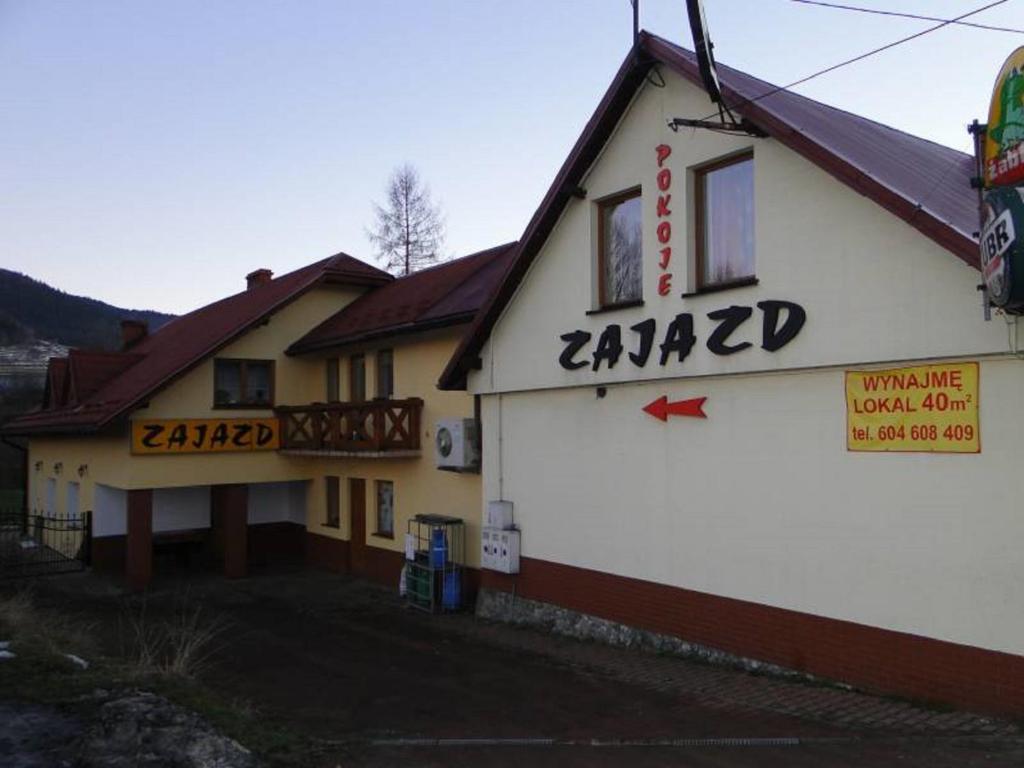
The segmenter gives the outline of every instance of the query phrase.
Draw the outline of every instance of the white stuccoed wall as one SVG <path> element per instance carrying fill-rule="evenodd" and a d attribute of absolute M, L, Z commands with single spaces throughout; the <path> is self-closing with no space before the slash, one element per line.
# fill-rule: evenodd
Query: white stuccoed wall
<path fill-rule="evenodd" d="M 1001 361 L 981 365 L 982 455 L 871 454 L 846 452 L 842 370 L 727 377 L 685 382 L 615 386 L 600 400 L 591 388 L 505 395 L 501 398 L 503 433 L 502 464 L 496 450 L 484 451 L 484 499 L 509 498 L 522 533 L 522 555 L 1011 653 L 1024 653 L 1024 594 L 1020 589 L 1024 525 L 1018 506 L 1024 485 L 1016 446 L 1024 429 L 1024 409 L 1002 412 L 988 404 L 1015 401 L 1024 389 L 1024 362 Z M 673 397 L 708 395 L 707 420 L 677 419 L 665 424 L 641 412 L 641 407 L 666 391 Z M 498 398 L 484 399 L 483 419 L 489 447 L 497 434 Z"/>
<path fill-rule="evenodd" d="M 724 136 L 706 131 L 673 133 L 665 127 L 665 117 L 703 115 L 709 111 L 706 95 L 666 71 L 667 87 L 643 89 L 583 183 L 589 198 L 571 201 L 482 351 L 483 370 L 471 376 L 470 390 L 481 393 L 679 376 L 690 376 L 1006 352 L 1007 336 L 1003 321 L 984 323 L 976 289 L 981 274 L 914 229 L 774 140 Z M 689 168 L 746 148 L 753 148 L 755 169 L 755 254 L 758 285 L 682 299 L 679 294 L 695 288 L 687 258 L 693 247 Z M 644 248 L 644 307 L 586 316 L 595 307 L 593 271 L 597 199 L 643 184 Z M 643 369 L 635 366 L 624 355 L 614 369 L 566 371 L 556 363 L 564 345 L 558 336 L 576 329 L 592 332 L 591 352 L 607 323 L 620 323 L 627 351 L 634 347 L 630 325 L 654 316 L 659 322 L 652 358 Z M 674 148 L 666 164 L 672 169 L 673 291 L 666 297 L 657 296 L 656 146 L 664 141 Z M 808 319 L 798 338 L 774 354 L 760 349 L 761 314 L 755 303 L 765 299 L 791 300 L 805 307 Z M 755 346 L 728 357 L 714 356 L 703 346 L 715 324 L 706 313 L 734 304 L 755 307 L 753 315 L 728 341 L 748 340 Z M 685 362 L 658 366 L 658 344 L 671 319 L 679 312 L 693 313 L 698 343 Z"/>
<path fill-rule="evenodd" d="M 211 524 L 210 489 L 207 485 L 186 487 L 155 489 L 153 493 L 153 532 L 208 528 Z M 305 525 L 306 483 L 301 481 L 296 482 L 256 483 L 249 485 L 248 506 L 248 524 L 279 522 L 292 522 Z M 95 494 L 95 509 L 93 515 L 94 537 L 126 535 L 127 494 L 123 489 L 97 484 Z"/>
<path fill-rule="evenodd" d="M 93 537 L 99 537 L 125 535 L 127 519 L 127 494 L 125 490 L 96 483 L 94 494 L 93 525 Z"/>
<path fill-rule="evenodd" d="M 666 89 L 644 88 L 585 182 L 588 200 L 571 202 L 483 349 L 483 369 L 470 375 L 469 391 L 482 395 L 484 499 L 513 500 L 525 556 L 1016 654 L 1024 653 L 1024 564 L 1020 435 L 1024 433 L 1024 362 L 1007 357 L 1007 330 L 1001 318 L 985 324 L 975 288 L 981 275 L 915 230 L 774 141 L 683 131 L 675 135 L 664 127 L 666 117 L 708 114 L 708 99 L 696 89 L 665 71 Z M 981 455 L 877 454 L 847 452 L 843 370 L 923 359 L 980 359 Z M 757 286 L 681 299 L 693 284 L 681 255 L 692 250 L 688 168 L 745 147 L 754 148 Z M 644 299 L 640 308 L 587 316 L 594 305 L 592 272 L 595 199 L 639 184 L 644 185 Z M 713 325 L 705 313 L 734 304 L 753 306 L 762 299 L 792 300 L 807 309 L 807 324 L 793 342 L 776 353 L 761 351 L 759 310 L 729 341 L 750 340 L 755 346 L 726 358 L 713 355 L 704 346 Z M 630 324 L 657 317 L 659 332 L 650 361 L 641 370 L 622 357 L 615 369 L 564 371 L 558 364 L 562 333 L 581 328 L 593 333 L 590 352 L 607 323 L 621 323 L 627 351 L 632 347 Z M 656 295 L 655 145 L 672 144 L 674 288 L 669 298 Z M 698 341 L 684 364 L 657 365 L 657 343 L 677 312 L 693 312 Z M 674 417 L 664 424 L 640 409 L 663 394 L 675 399 L 707 395 L 707 420 Z M 597 384 L 609 384 L 606 398 L 596 397 Z"/>
<path fill-rule="evenodd" d="M 305 503 L 306 483 L 302 481 L 294 482 L 254 483 L 248 485 L 248 524 L 254 524 L 281 522 L 292 522 L 305 526 Z"/>
<path fill-rule="evenodd" d="M 209 528 L 211 524 L 210 503 L 210 488 L 206 486 L 193 486 L 177 488 L 156 488 L 153 493 L 153 532 L 200 529 Z"/>

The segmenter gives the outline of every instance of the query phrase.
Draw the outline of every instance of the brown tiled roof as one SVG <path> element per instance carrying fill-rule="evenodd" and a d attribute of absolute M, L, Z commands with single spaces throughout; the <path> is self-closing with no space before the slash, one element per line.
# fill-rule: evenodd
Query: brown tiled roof
<path fill-rule="evenodd" d="M 378 286 L 391 281 L 391 275 L 344 254 L 338 254 L 284 275 L 258 287 L 233 295 L 173 320 L 132 346 L 130 353 L 102 357 L 94 353 L 71 353 L 67 371 L 82 370 L 77 398 L 70 398 L 60 407 L 41 410 L 26 414 L 5 424 L 2 431 L 7 434 L 23 434 L 98 430 L 137 407 L 177 378 L 312 287 L 323 284 Z M 51 366 L 50 381 L 57 381 L 62 365 Z M 116 367 L 112 378 L 107 375 Z"/>
<path fill-rule="evenodd" d="M 970 234 L 977 229 L 977 200 L 969 179 L 974 174 L 973 159 L 965 154 L 782 89 L 719 63 L 719 78 L 725 100 L 733 112 L 900 218 L 973 267 L 979 267 L 978 247 Z M 439 381 L 441 389 L 461 389 L 493 326 L 588 170 L 628 107 L 632 97 L 654 65 L 660 64 L 703 88 L 695 54 L 647 32 L 642 32 L 523 233 L 516 257 L 501 285 L 478 315 Z M 709 100 L 708 113 L 715 112 Z M 678 115 L 697 118 L 704 115 Z"/>
<path fill-rule="evenodd" d="M 44 389 L 43 408 L 51 408 L 65 405 L 67 400 L 67 381 L 68 359 L 64 357 L 53 357 L 48 360 L 47 372 Z"/>
<path fill-rule="evenodd" d="M 376 338 L 466 322 L 470 321 L 499 283 L 514 254 L 515 243 L 509 243 L 435 266 L 398 279 L 359 298 L 322 323 L 291 345 L 288 354 L 300 354 Z"/>
<path fill-rule="evenodd" d="M 75 349 L 68 352 L 67 363 L 68 386 L 65 405 L 69 406 L 85 402 L 113 378 L 139 361 L 142 357 L 136 352 L 114 352 L 79 350 Z"/>

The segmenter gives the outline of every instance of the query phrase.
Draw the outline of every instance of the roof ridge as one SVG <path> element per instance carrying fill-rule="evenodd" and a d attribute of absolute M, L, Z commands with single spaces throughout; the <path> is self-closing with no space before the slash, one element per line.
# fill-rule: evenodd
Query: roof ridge
<path fill-rule="evenodd" d="M 506 260 L 519 241 L 509 241 L 483 250 L 448 260 L 394 280 L 355 299 L 295 341 L 286 350 L 287 354 L 299 354 L 372 335 L 399 333 L 475 313 L 479 308 L 478 297 L 467 302 L 463 294 L 477 289 L 476 283 L 483 282 L 489 292 L 493 265 Z"/>
<path fill-rule="evenodd" d="M 123 357 L 143 357 L 144 355 L 140 353 L 127 350 L 111 350 L 97 349 L 69 348 L 68 355 L 63 358 L 55 358 L 58 359 L 65 359 L 72 355 L 79 356 L 102 356 L 118 358 Z"/>
<path fill-rule="evenodd" d="M 928 143 L 945 150 L 956 153 L 968 159 L 972 156 L 960 150 L 880 121 L 822 101 L 763 79 L 730 65 L 716 60 L 716 65 L 727 70 L 732 74 L 752 80 L 767 86 L 769 92 L 751 99 L 744 99 L 738 103 L 728 105 L 733 109 L 740 109 L 749 104 L 764 104 L 767 99 L 778 94 L 793 96 L 860 121 L 866 122 L 922 142 Z M 642 30 L 640 34 L 674 48 L 696 61 L 695 52 L 668 39 L 647 30 Z"/>
<path fill-rule="evenodd" d="M 513 240 L 499 245 L 490 247 L 482 250 L 445 260 L 416 271 L 406 275 L 395 276 L 395 282 L 405 280 L 429 272 L 439 269 L 448 267 L 454 264 L 472 259 L 489 255 L 492 251 L 497 251 L 518 243 L 518 240 Z"/>
<path fill-rule="evenodd" d="M 364 269 L 368 272 L 376 272 L 382 277 L 392 277 L 389 273 L 372 264 L 343 251 L 339 251 L 323 260 L 325 264 L 323 271 L 353 272 L 350 268 L 341 265 L 345 262 L 354 262 L 359 268 Z"/>
<path fill-rule="evenodd" d="M 512 241 L 507 243 L 455 259 L 449 260 L 448 264 L 458 261 L 468 260 L 472 258 L 479 257 L 480 264 L 467 272 L 463 279 L 459 280 L 427 307 L 423 314 L 427 314 L 432 309 L 440 304 L 445 300 L 456 290 L 493 263 L 493 259 L 510 248 L 517 245 L 519 241 Z"/>
<path fill-rule="evenodd" d="M 175 316 L 146 337 L 147 341 L 154 338 L 179 321 L 189 317 L 196 313 L 222 305 L 249 293 L 250 289 L 246 288 L 201 306 L 195 308 L 185 313 Z M 305 265 L 273 278 L 265 285 L 269 285 L 293 276 L 297 273 L 306 270 L 311 270 L 319 265 L 324 265 L 335 257 L 331 256 Z M 318 272 L 323 270 L 323 266 L 320 266 Z"/>

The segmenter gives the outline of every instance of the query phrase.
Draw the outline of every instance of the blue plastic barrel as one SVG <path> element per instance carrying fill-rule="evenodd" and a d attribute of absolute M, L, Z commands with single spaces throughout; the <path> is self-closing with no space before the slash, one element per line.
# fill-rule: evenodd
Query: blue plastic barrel
<path fill-rule="evenodd" d="M 444 608 L 453 610 L 461 607 L 461 575 L 459 571 L 450 571 L 445 574 L 443 589 L 442 602 Z"/>
<path fill-rule="evenodd" d="M 432 532 L 432 537 L 430 553 L 431 562 L 431 566 L 435 568 L 440 568 L 444 566 L 447 560 L 447 545 L 444 528 L 435 528 Z"/>

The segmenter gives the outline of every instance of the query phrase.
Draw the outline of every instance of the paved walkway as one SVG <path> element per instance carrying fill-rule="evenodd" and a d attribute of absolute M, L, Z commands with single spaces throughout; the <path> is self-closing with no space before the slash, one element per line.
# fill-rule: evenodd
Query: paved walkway
<path fill-rule="evenodd" d="M 460 630 L 487 642 L 553 657 L 584 673 L 604 675 L 623 682 L 638 684 L 651 689 L 700 699 L 702 704 L 726 709 L 768 712 L 805 718 L 843 728 L 915 735 L 1015 735 L 1021 732 L 1017 723 L 964 711 L 942 711 L 896 699 L 872 695 L 846 688 L 757 674 L 676 657 L 618 648 L 489 623 L 481 623 L 476 626 L 461 625 Z"/>

